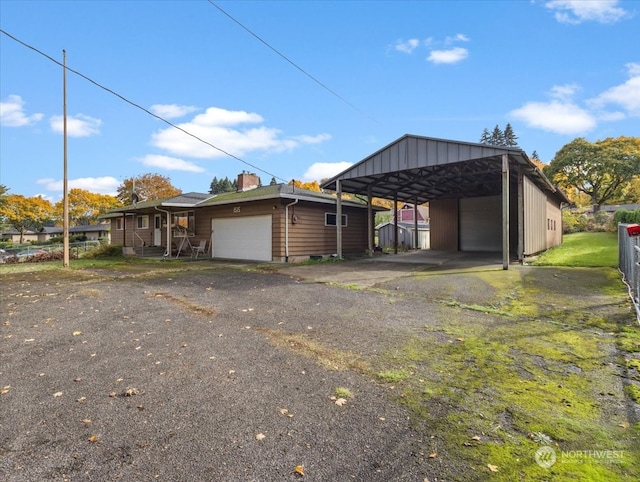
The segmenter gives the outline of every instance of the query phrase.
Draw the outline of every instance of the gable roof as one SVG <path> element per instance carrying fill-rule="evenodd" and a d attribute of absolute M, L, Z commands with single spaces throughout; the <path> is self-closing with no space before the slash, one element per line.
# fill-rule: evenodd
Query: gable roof
<path fill-rule="evenodd" d="M 123 216 L 122 214 L 131 213 L 154 208 L 186 208 L 190 209 L 211 206 L 271 199 L 287 199 L 329 204 L 336 204 L 336 197 L 330 194 L 302 189 L 286 184 L 276 184 L 256 188 L 244 191 L 223 193 L 216 195 L 192 192 L 169 198 L 140 202 L 130 205 L 110 210 L 100 218 L 105 219 Z M 355 200 L 343 199 L 342 205 L 366 208 L 366 201 L 357 199 Z"/>
<path fill-rule="evenodd" d="M 495 146 L 412 135 L 406 134 L 322 184 L 323 188 L 336 190 L 336 182 L 340 181 L 342 192 L 354 193 L 387 199 L 393 199 L 396 192 L 400 201 L 423 203 L 436 199 L 471 197 L 491 195 L 501 192 L 502 180 L 502 156 L 507 154 L 512 180 L 517 179 L 517 170 L 521 169 L 542 191 L 562 202 L 569 202 L 565 195 L 553 185 L 529 159 L 521 148 Z"/>

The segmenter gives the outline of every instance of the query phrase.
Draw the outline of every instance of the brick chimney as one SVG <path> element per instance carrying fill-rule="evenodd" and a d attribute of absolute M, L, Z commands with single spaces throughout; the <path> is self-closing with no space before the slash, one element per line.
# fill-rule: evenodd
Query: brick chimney
<path fill-rule="evenodd" d="M 237 182 L 237 191 L 240 192 L 246 191 L 257 188 L 259 184 L 259 177 L 255 173 L 251 173 L 244 171 L 238 175 Z"/>

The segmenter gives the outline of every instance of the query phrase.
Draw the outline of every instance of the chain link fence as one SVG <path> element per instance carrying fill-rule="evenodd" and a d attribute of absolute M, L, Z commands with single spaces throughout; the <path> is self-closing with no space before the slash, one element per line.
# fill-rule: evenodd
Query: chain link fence
<path fill-rule="evenodd" d="M 630 235 L 628 228 L 638 225 L 622 224 L 618 224 L 618 231 L 619 257 L 619 268 L 623 276 L 623 280 L 627 285 L 629 290 L 629 294 L 633 302 L 636 312 L 637 319 L 640 323 L 640 236 L 636 235 Z"/>

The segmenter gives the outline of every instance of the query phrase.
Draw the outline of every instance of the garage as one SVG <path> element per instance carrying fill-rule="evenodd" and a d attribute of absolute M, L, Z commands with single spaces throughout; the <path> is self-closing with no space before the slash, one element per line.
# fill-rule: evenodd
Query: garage
<path fill-rule="evenodd" d="M 267 215 L 233 218 L 212 218 L 212 257 L 216 258 L 264 261 L 272 261 L 272 215 Z"/>
<path fill-rule="evenodd" d="M 500 252 L 502 248 L 502 233 L 501 229 L 502 217 L 502 201 L 500 196 L 489 196 L 485 197 L 465 198 L 459 199 L 459 233 L 460 251 Z"/>

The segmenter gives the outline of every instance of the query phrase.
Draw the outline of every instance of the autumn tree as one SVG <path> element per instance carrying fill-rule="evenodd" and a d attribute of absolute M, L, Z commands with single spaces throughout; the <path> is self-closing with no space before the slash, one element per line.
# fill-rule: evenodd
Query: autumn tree
<path fill-rule="evenodd" d="M 321 192 L 320 184 L 316 181 L 305 182 L 298 180 L 293 180 L 289 182 L 289 185 L 291 185 L 298 188 L 308 190 L 310 191 Z"/>
<path fill-rule="evenodd" d="M 640 137 L 621 137 L 615 138 L 609 138 L 592 143 L 582 138 L 577 138 L 560 149 L 544 171 L 546 176 L 568 193 L 575 191 L 589 196 L 590 202 L 594 207 L 594 211 L 598 210 L 600 206 L 608 201 L 620 199 L 634 177 L 640 175 Z"/>
<path fill-rule="evenodd" d="M 168 177 L 152 173 L 147 173 L 143 175 L 126 179 L 117 189 L 117 199 L 124 205 L 129 205 L 138 202 L 148 201 L 167 198 L 179 195 L 183 192 L 172 185 Z"/>
<path fill-rule="evenodd" d="M 71 226 L 87 225 L 96 223 L 100 215 L 104 214 L 109 210 L 121 206 L 120 202 L 116 196 L 92 193 L 83 189 L 73 188 L 68 193 L 69 222 Z M 54 211 L 56 218 L 62 219 L 63 215 L 63 201 L 59 201 L 54 206 Z"/>
<path fill-rule="evenodd" d="M 0 215 L 5 221 L 8 224 L 20 233 L 20 243 L 24 243 L 24 232 L 31 230 L 37 230 L 41 228 L 54 217 L 54 212 L 53 207 L 49 201 L 39 196 L 28 198 L 22 195 L 5 195 L 4 202 L 0 204 Z"/>

